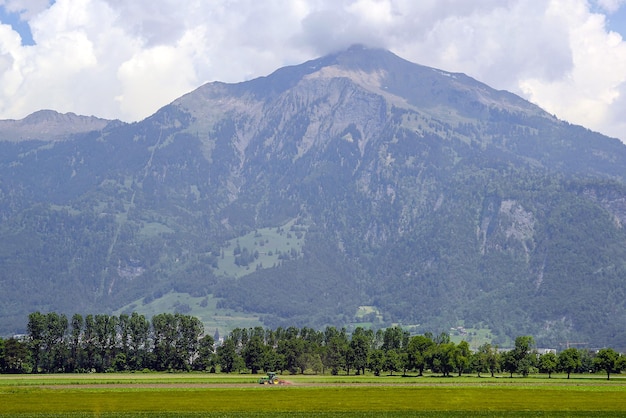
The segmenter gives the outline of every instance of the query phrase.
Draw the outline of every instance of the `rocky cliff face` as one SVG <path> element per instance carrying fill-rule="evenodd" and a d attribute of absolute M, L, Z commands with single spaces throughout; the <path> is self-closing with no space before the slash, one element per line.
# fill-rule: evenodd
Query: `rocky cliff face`
<path fill-rule="evenodd" d="M 439 332 L 454 326 L 488 328 L 497 343 L 528 332 L 547 345 L 578 337 L 613 345 L 626 344 L 626 334 L 605 318 L 626 319 L 626 308 L 620 297 L 626 272 L 622 204 L 625 199 L 626 148 L 620 142 L 558 120 L 515 95 L 493 89 L 469 77 L 407 62 L 387 51 L 359 46 L 299 65 L 283 68 L 268 76 L 238 84 L 210 83 L 184 96 L 138 124 L 110 124 L 83 118 L 66 126 L 57 114 L 50 123 L 45 113 L 31 117 L 32 126 L 59 126 L 56 132 L 75 132 L 71 139 L 50 144 L 43 141 L 4 142 L 0 173 L 0 229 L 7 240 L 0 249 L 5 307 L 0 314 L 6 328 L 34 309 L 81 310 L 113 310 L 132 302 L 130 309 L 140 309 L 150 301 L 164 300 L 171 291 L 218 301 L 216 308 L 257 315 L 266 325 L 347 325 L 366 322 L 375 327 L 399 322 L 415 332 Z M 5 125 L 29 135 L 12 121 Z M 20 306 L 11 303 L 21 296 Z"/>

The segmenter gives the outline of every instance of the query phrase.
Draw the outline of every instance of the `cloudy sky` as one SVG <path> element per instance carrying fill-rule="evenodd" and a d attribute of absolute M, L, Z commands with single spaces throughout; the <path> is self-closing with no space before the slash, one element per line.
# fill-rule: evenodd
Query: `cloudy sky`
<path fill-rule="evenodd" d="M 19 119 L 41 108 L 132 121 L 143 119 L 174 99 L 209 81 L 237 82 L 268 74 L 284 65 L 296 64 L 357 43 L 386 48 L 411 61 L 455 72 L 463 72 L 498 89 L 507 89 L 533 101 L 558 117 L 626 141 L 626 0 L 184 0 L 0 0 L 0 119 Z"/>

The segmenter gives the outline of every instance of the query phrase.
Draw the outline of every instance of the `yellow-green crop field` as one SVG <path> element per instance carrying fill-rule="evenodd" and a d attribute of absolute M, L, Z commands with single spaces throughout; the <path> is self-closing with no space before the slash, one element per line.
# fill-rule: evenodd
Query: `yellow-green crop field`
<path fill-rule="evenodd" d="M 289 384 L 280 386 L 259 385 L 255 375 L 168 374 L 91 374 L 87 375 L 0 375 L 0 417 L 126 417 L 141 416 L 188 417 L 410 417 L 471 416 L 566 416 L 587 417 L 626 416 L 626 379 L 618 375 L 608 381 L 600 376 L 574 377 L 568 380 L 563 377 L 495 378 L 458 377 L 452 378 L 425 377 L 323 376 L 285 376 Z"/>

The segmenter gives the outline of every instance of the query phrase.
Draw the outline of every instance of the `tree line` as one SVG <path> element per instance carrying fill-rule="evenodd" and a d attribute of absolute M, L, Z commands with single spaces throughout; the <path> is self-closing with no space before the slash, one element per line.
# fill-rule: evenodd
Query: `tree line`
<path fill-rule="evenodd" d="M 148 371 L 199 371 L 233 373 L 253 373 L 275 371 L 286 373 L 374 374 L 415 373 L 421 377 L 425 371 L 446 376 L 473 373 L 479 375 L 501 373 L 527 375 L 538 372 L 547 373 L 549 377 L 556 372 L 567 373 L 568 379 L 571 373 L 604 372 L 607 378 L 626 369 L 626 357 L 609 347 L 596 351 L 568 348 L 557 354 L 553 352 L 537 353 L 533 336 L 516 337 L 514 348 L 505 351 L 486 343 L 472 351 L 466 341 L 452 342 L 448 333 L 413 335 L 397 326 L 376 330 L 358 327 L 350 334 L 345 328 L 327 327 L 323 330 L 293 327 L 272 329 L 260 327 L 234 329 L 222 340 L 205 334 L 203 324 L 195 317 L 178 313 L 164 313 L 153 316 L 151 320 L 137 313 L 118 315 L 73 315 L 69 320 L 64 314 L 35 312 L 30 314 L 25 337 L 0 338 L 0 373 L 44 373 Z"/>

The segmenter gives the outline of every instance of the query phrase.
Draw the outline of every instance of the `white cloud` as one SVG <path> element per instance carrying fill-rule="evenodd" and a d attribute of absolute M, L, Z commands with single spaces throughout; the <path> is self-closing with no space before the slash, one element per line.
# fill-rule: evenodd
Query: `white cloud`
<path fill-rule="evenodd" d="M 388 48 L 411 61 L 452 71 L 464 72 L 497 88 L 511 90 L 533 101 L 560 117 L 626 140 L 622 114 L 626 114 L 626 44 L 620 36 L 607 30 L 605 15 L 617 13 L 626 0 L 485 0 L 477 1 L 455 0 L 232 0 L 213 1 L 191 0 L 182 3 L 172 0 L 58 0 L 51 6 L 47 0 L 0 0 L 7 10 L 18 12 L 30 25 L 35 45 L 22 46 L 18 35 L 7 25 L 0 25 L 0 118 L 18 118 L 43 107 L 126 120 L 136 120 L 148 116 L 162 106 L 205 82 L 214 80 L 236 82 L 267 74 L 281 66 L 297 63 L 357 43 Z"/>
<path fill-rule="evenodd" d="M 186 34 L 177 45 L 173 46 L 158 45 L 138 52 L 120 66 L 118 73 L 118 77 L 121 83 L 123 93 L 114 99 L 120 103 L 121 112 L 137 119 L 154 112 L 157 108 L 186 92 L 196 88 L 198 84 L 192 58 L 197 51 L 195 42 L 197 38 L 191 34 Z"/>
<path fill-rule="evenodd" d="M 553 80 L 547 80 L 539 78 L 520 78 L 519 83 L 520 87 L 527 97 L 560 116 L 596 129 L 600 129 L 609 134 L 626 139 L 622 115 L 615 119 L 615 107 L 620 104 L 619 98 L 626 92 L 626 44 L 619 35 L 613 32 L 607 33 L 605 27 L 605 19 L 603 15 L 589 13 L 585 7 L 570 0 L 555 2 L 549 13 L 560 13 L 561 8 L 567 8 L 567 27 L 570 28 L 568 41 L 572 52 L 573 66 L 563 76 Z M 621 108 L 621 115 L 626 108 Z"/>
<path fill-rule="evenodd" d="M 615 12 L 626 3 L 626 0 L 598 0 L 597 3 L 599 7 L 600 7 L 609 13 L 613 13 Z"/>
<path fill-rule="evenodd" d="M 495 87 L 510 89 L 519 77 L 535 75 L 543 79 L 551 80 L 559 77 L 571 67 L 571 52 L 567 43 L 567 33 L 559 16 L 552 16 L 547 13 L 546 3 L 533 1 L 506 2 L 488 9 L 466 9 L 464 12 L 441 17 L 427 32 L 421 40 L 405 43 L 401 50 L 421 61 L 449 70 L 467 73 L 482 80 Z"/>
<path fill-rule="evenodd" d="M 49 0 L 0 0 L 0 5 L 4 6 L 7 11 L 14 13 L 19 13 L 21 18 L 25 20 L 28 20 L 48 8 L 49 4 Z"/>

